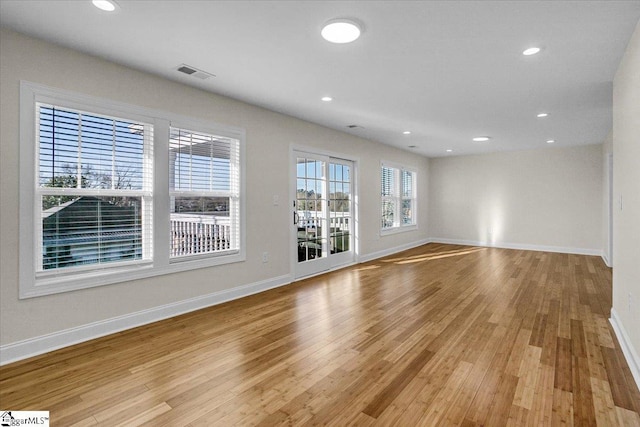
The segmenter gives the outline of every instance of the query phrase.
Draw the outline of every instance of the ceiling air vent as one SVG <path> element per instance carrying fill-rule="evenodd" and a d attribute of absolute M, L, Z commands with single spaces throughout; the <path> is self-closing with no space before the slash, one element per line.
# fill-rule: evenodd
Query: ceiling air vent
<path fill-rule="evenodd" d="M 215 77 L 215 75 L 206 72 L 185 64 L 181 64 L 175 69 L 178 71 L 187 75 L 198 78 L 202 80 L 205 80 L 211 77 Z"/>
<path fill-rule="evenodd" d="M 349 124 L 351 125 L 347 125 L 347 128 L 356 130 L 359 129 L 364 129 L 364 127 L 354 124 Z"/>

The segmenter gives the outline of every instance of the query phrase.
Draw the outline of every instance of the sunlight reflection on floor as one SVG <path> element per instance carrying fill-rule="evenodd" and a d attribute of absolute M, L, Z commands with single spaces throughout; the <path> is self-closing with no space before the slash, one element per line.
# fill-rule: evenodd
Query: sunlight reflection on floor
<path fill-rule="evenodd" d="M 398 264 L 398 265 L 415 263 L 420 262 L 450 257 L 463 255 L 486 250 L 489 248 L 483 248 L 475 247 L 470 249 L 465 249 L 450 251 L 446 251 L 430 254 L 413 256 L 409 257 L 397 258 L 381 260 L 381 262 L 392 263 Z"/>
<path fill-rule="evenodd" d="M 380 266 L 378 265 L 370 265 L 366 266 L 363 266 L 359 268 L 352 270 L 358 272 L 363 271 L 372 270 L 380 268 Z"/>

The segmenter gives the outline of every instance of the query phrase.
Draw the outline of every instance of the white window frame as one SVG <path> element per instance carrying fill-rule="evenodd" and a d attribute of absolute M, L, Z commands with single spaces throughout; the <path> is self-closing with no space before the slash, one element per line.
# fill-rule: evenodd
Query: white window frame
<path fill-rule="evenodd" d="M 394 214 L 394 226 L 384 228 L 380 225 L 380 236 L 402 232 L 412 231 L 418 229 L 418 213 L 417 184 L 418 176 L 417 171 L 413 168 L 396 163 L 383 161 L 380 166 L 380 184 L 382 187 L 382 172 L 383 168 L 388 168 L 393 170 L 394 180 L 393 196 L 386 196 L 382 194 L 382 189 L 381 187 L 380 214 L 380 219 L 382 219 L 382 210 L 385 200 L 392 199 L 395 207 Z M 412 196 L 408 198 L 403 196 L 402 191 L 402 176 L 403 172 L 408 172 L 413 175 L 412 190 Z M 413 222 L 409 224 L 402 224 L 402 201 L 408 199 L 412 200 L 412 218 Z"/>
<path fill-rule="evenodd" d="M 245 170 L 245 130 L 237 128 L 224 126 L 193 118 L 131 105 L 57 89 L 21 80 L 20 93 L 20 133 L 19 264 L 19 298 L 21 299 L 88 288 L 183 271 L 245 261 L 246 257 Z M 48 271 L 44 274 L 38 274 L 38 263 L 41 258 L 38 253 L 40 235 L 36 232 L 41 225 L 41 206 L 36 205 L 38 177 L 37 116 L 36 106 L 38 102 L 92 113 L 148 123 L 153 125 L 153 186 L 151 194 L 153 201 L 151 228 L 153 246 L 148 258 L 141 261 L 98 265 L 94 268 L 83 267 Z M 239 217 L 239 250 L 228 254 L 207 256 L 175 262 L 170 262 L 169 197 L 169 169 L 168 165 L 169 129 L 172 125 L 210 133 L 239 140 L 240 159 L 238 175 L 240 183 L 238 203 Z"/>
<path fill-rule="evenodd" d="M 106 264 L 90 264 L 81 267 L 77 266 L 67 269 L 60 269 L 46 270 L 41 268 L 43 263 L 42 250 L 42 221 L 34 221 L 34 242 L 35 250 L 34 257 L 36 272 L 36 278 L 44 281 L 48 278 L 59 276 L 69 276 L 81 271 L 88 271 L 106 268 L 110 269 L 121 265 L 125 266 L 140 265 L 150 262 L 152 258 L 153 245 L 152 237 L 153 199 L 153 126 L 149 123 L 144 123 L 145 128 L 142 167 L 144 175 L 141 189 L 122 189 L 42 187 L 38 185 L 39 177 L 39 171 L 36 167 L 36 180 L 34 187 L 34 218 L 39 218 L 41 212 L 41 204 L 37 202 L 44 196 L 51 195 L 94 196 L 139 197 L 141 201 L 142 215 L 142 259 L 119 262 L 110 262 Z M 87 112 L 71 107 L 64 102 L 53 105 L 38 101 L 34 107 L 35 121 L 34 142 L 39 134 L 38 129 L 40 125 L 38 112 L 41 106 L 63 108 L 67 111 L 83 114 Z M 100 116 L 109 119 L 134 121 L 141 123 L 141 117 L 134 118 L 130 115 L 126 118 L 91 111 L 91 115 Z M 35 146 L 34 160 L 37 164 L 40 155 L 40 147 Z M 77 173 L 81 174 L 80 166 Z M 79 152 L 83 151 L 79 146 Z M 78 179 L 79 184 L 82 179 Z"/>
<path fill-rule="evenodd" d="M 169 197 L 175 196 L 196 197 L 228 197 L 230 203 L 229 212 L 237 216 L 240 209 L 240 202 L 243 191 L 238 188 L 234 188 L 233 182 L 244 182 L 240 177 L 241 171 L 245 169 L 240 165 L 243 159 L 242 148 L 242 143 L 240 139 L 240 144 L 239 155 L 237 156 L 232 146 L 230 162 L 230 177 L 232 184 L 232 188 L 228 191 L 169 190 Z M 231 220 L 231 249 L 224 251 L 170 257 L 170 263 L 179 263 L 187 261 L 220 256 L 221 257 L 237 254 L 244 245 L 239 241 L 238 237 L 243 234 L 239 221 Z M 193 121 L 183 121 L 173 120 L 170 127 L 199 133 L 207 135 L 230 137 L 229 134 L 222 134 L 218 128 L 205 126 L 201 123 L 199 124 Z"/>

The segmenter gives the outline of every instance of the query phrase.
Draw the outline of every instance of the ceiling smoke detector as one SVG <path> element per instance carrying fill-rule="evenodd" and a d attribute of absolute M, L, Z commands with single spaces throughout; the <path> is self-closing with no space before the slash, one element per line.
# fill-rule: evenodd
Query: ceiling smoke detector
<path fill-rule="evenodd" d="M 187 75 L 198 78 L 202 80 L 205 80 L 211 77 L 215 77 L 215 75 L 198 69 L 194 67 L 185 64 L 181 64 L 175 69 L 178 71 Z"/>

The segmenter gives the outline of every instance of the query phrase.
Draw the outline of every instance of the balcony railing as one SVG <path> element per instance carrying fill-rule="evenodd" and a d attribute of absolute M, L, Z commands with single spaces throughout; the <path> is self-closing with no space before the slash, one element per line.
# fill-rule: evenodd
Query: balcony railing
<path fill-rule="evenodd" d="M 230 218 L 217 216 L 207 215 L 181 214 L 172 213 L 170 218 L 171 252 L 172 257 L 223 251 L 231 249 L 231 235 Z"/>
<path fill-rule="evenodd" d="M 325 218 L 311 215 L 309 211 L 298 210 L 298 226 L 304 228 L 320 228 Z M 330 229 L 334 231 L 347 232 L 350 230 L 350 224 L 351 218 L 350 214 L 348 215 L 333 214 L 329 219 L 329 223 Z"/>

